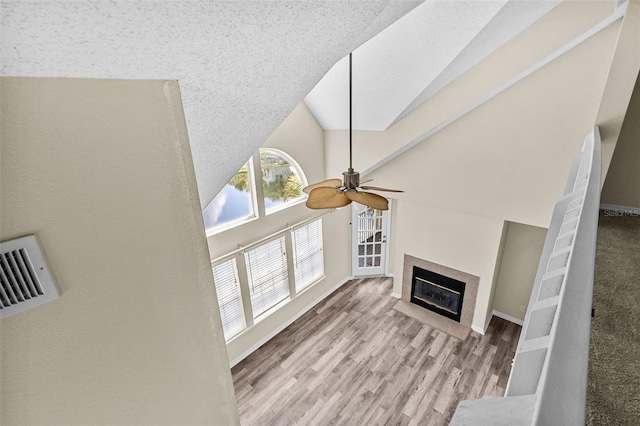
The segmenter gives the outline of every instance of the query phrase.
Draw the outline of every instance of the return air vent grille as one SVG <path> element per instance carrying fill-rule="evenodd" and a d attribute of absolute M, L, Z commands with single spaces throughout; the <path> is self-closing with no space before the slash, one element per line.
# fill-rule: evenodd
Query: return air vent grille
<path fill-rule="evenodd" d="M 57 298 L 58 292 L 35 237 L 34 235 L 0 243 L 0 319 Z"/>

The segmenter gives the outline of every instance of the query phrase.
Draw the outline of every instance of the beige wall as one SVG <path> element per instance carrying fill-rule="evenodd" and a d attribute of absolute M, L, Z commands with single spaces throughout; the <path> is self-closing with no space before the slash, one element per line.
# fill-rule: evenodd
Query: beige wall
<path fill-rule="evenodd" d="M 1 320 L 2 425 L 175 424 L 238 424 L 238 415 L 212 279 L 200 207 L 177 82 L 158 81 L 2 78 L 1 240 L 34 233 L 39 237 L 62 295 L 57 300 Z"/>
<path fill-rule="evenodd" d="M 601 203 L 629 207 L 640 208 L 640 77 L 636 81 L 635 87 L 621 130 L 613 156 L 610 167 L 605 180 L 601 196 Z"/>
<path fill-rule="evenodd" d="M 565 1 L 499 49 L 421 105 L 413 112 L 383 132 L 370 132 L 354 131 L 354 166 L 357 170 L 364 171 L 442 122 L 552 53 L 609 16 L 614 11 L 615 1 L 588 1 Z M 346 131 L 326 131 L 327 175 L 332 176 L 342 172 L 346 165 L 345 159 L 348 152 L 348 135 Z M 589 76 L 581 76 L 585 70 L 592 74 L 591 65 L 595 66 L 599 72 L 608 70 L 617 34 L 607 40 L 609 46 L 597 52 L 598 60 L 589 62 L 589 67 L 580 69 L 576 73 L 577 66 L 570 69 L 578 80 Z M 590 102 L 597 102 L 602 93 L 604 81 L 589 90 Z M 580 137 L 580 142 L 591 128 L 589 126 Z"/>
<path fill-rule="evenodd" d="M 499 251 L 503 227 L 503 221 L 486 217 L 475 216 L 431 206 L 425 203 L 417 203 L 413 201 L 405 201 L 397 204 L 394 213 L 397 219 L 396 242 L 396 255 L 393 261 L 395 265 L 394 292 L 401 295 L 402 287 L 403 258 L 406 254 L 480 277 L 476 306 L 472 323 L 476 329 L 483 329 L 488 312 L 495 266 Z"/>
<path fill-rule="evenodd" d="M 503 232 L 505 219 L 543 227 L 547 225 L 556 199 L 562 192 L 572 158 L 579 151 L 584 137 L 594 123 L 620 26 L 616 23 L 525 79 L 444 130 L 372 174 L 378 185 L 403 188 L 408 192 L 398 196 L 392 224 L 390 272 L 395 272 L 397 283 L 402 279 L 402 257 L 406 253 L 480 276 L 481 284 L 474 324 L 478 328 L 484 328 L 492 310 L 506 238 Z M 385 132 L 354 132 L 354 165 L 361 171 L 366 169 L 581 34 L 611 14 L 616 4 L 612 0 L 564 3 L 398 123 Z M 348 162 L 348 139 L 345 131 L 325 131 L 323 149 L 321 129 L 301 104 L 264 145 L 284 150 L 300 163 L 311 183 L 329 177 L 340 177 Z M 324 218 L 327 279 L 230 342 L 228 346 L 231 360 L 238 357 L 275 331 L 333 285 L 350 273 L 348 214 L 345 209 Z M 314 215 L 300 204 L 209 238 L 209 246 L 213 258 Z M 537 267 L 537 259 L 530 259 L 529 267 Z M 400 286 L 396 284 L 393 292 L 400 293 Z"/>
<path fill-rule="evenodd" d="M 396 292 L 400 291 L 402 257 L 405 253 L 479 276 L 480 286 L 473 326 L 483 329 L 493 308 L 492 300 L 499 267 L 502 227 L 506 220 L 538 227 L 548 226 L 555 202 L 562 194 L 573 157 L 580 151 L 584 137 L 593 127 L 602 96 L 621 25 L 618 21 L 559 57 L 377 169 L 366 177 L 375 178 L 375 184 L 385 187 L 405 189 L 405 193 L 397 195 L 396 239 L 395 250 Z M 385 132 L 354 132 L 354 162 L 358 170 L 366 170 L 392 151 L 408 143 L 483 95 L 559 48 L 611 14 L 613 2 L 569 2 L 560 6 Z M 345 167 L 344 131 L 328 131 L 326 135 L 327 171 L 332 177 Z M 535 268 L 539 260 L 530 258 L 528 267 Z"/>
<path fill-rule="evenodd" d="M 306 308 L 318 300 L 337 284 L 344 281 L 351 274 L 350 211 L 348 207 L 323 215 L 323 240 L 325 264 L 325 278 L 305 290 L 274 312 L 262 317 L 254 326 L 230 340 L 227 346 L 230 360 L 234 361 L 258 345 L 298 315 Z M 282 150 L 291 156 L 301 166 L 310 184 L 324 179 L 324 150 L 323 131 L 304 103 L 301 103 L 262 146 Z M 245 224 L 211 236 L 208 239 L 212 260 L 238 248 L 238 245 L 245 246 L 299 222 L 322 214 L 324 211 L 310 210 L 302 203 L 253 220 Z"/>
<path fill-rule="evenodd" d="M 323 238 L 325 269 L 325 278 L 307 288 L 273 312 L 261 317 L 251 328 L 241 333 L 229 341 L 227 345 L 230 360 L 240 360 L 261 345 L 268 338 L 272 337 L 286 325 L 299 316 L 307 308 L 323 299 L 338 284 L 343 282 L 351 272 L 350 243 L 350 232 L 349 228 L 350 212 L 348 208 L 344 208 L 323 216 Z"/>
<path fill-rule="evenodd" d="M 498 281 L 506 247 L 506 244 L 510 222 L 504 221 L 502 225 L 502 231 L 495 263 L 491 286 L 490 294 L 488 300 L 485 317 L 485 326 L 487 328 L 493 314 L 493 308 L 498 286 Z"/>
<path fill-rule="evenodd" d="M 379 186 L 404 189 L 406 193 L 397 195 L 399 202 L 427 195 L 429 204 L 447 209 L 545 227 L 549 222 L 555 201 L 562 194 L 573 156 L 580 151 L 585 136 L 593 126 L 609 68 L 606 60 L 594 62 L 593 58 L 611 57 L 619 29 L 619 23 L 611 26 L 420 143 L 369 175 Z M 354 161 L 360 163 L 360 171 L 372 165 L 361 160 L 361 156 L 373 155 L 378 146 L 399 143 L 391 129 L 389 131 L 354 135 Z M 345 155 L 335 151 L 341 139 L 339 132 L 327 132 L 327 169 L 332 176 L 344 167 Z M 397 124 L 427 130 L 425 123 L 431 119 L 421 110 L 416 110 Z M 511 59 L 499 51 L 486 60 L 491 60 L 495 68 Z M 457 81 L 448 87 L 448 95 L 455 98 L 458 87 Z M 428 104 L 440 102 L 440 98 L 433 98 Z M 462 95 L 466 86 L 462 86 L 459 91 Z M 371 151 L 366 145 L 371 142 Z"/>
<path fill-rule="evenodd" d="M 508 228 L 504 251 L 498 276 L 495 299 L 493 305 L 494 310 L 521 320 L 524 320 L 526 310 L 530 297 L 546 236 L 547 229 L 510 222 Z"/>
<path fill-rule="evenodd" d="M 600 129 L 602 147 L 601 148 L 602 165 L 601 170 L 601 185 L 604 185 L 620 133 L 637 77 L 640 71 L 640 0 L 628 0 L 627 8 L 617 40 L 606 83 L 602 95 L 595 123 Z"/>
<path fill-rule="evenodd" d="M 274 132 L 262 147 L 276 148 L 290 155 L 301 166 L 310 184 L 324 179 L 324 158 L 323 131 L 304 103 L 301 103 L 284 121 Z M 211 258 L 214 259 L 238 248 L 238 245 L 246 245 L 285 228 L 287 224 L 292 225 L 321 213 L 321 211 L 313 211 L 306 208 L 302 203 L 250 221 L 242 225 L 208 237 L 208 241 Z"/>

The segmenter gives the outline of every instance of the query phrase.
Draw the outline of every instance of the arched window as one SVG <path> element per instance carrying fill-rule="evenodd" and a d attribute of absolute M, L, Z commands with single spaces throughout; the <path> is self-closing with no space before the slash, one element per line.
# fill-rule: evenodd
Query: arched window
<path fill-rule="evenodd" d="M 308 183 L 300 167 L 295 160 L 282 151 L 271 148 L 259 149 L 259 170 L 256 162 L 251 159 L 236 173 L 203 211 L 204 223 L 208 235 L 216 233 L 244 223 L 248 220 L 258 217 L 261 213 L 270 214 L 306 200 L 306 195 L 301 191 Z M 258 182 L 262 183 L 261 187 L 262 191 L 257 191 L 255 186 Z"/>
<path fill-rule="evenodd" d="M 213 232 L 239 225 L 245 221 L 256 216 L 256 211 L 253 200 L 253 195 L 255 186 L 251 162 L 250 160 L 239 169 L 236 173 L 203 211 L 204 222 L 207 233 Z"/>
<path fill-rule="evenodd" d="M 306 178 L 303 173 L 300 167 L 290 156 L 283 152 L 272 148 L 259 150 L 262 183 L 265 211 L 268 214 L 304 200 L 305 196 L 302 190 L 307 184 Z"/>

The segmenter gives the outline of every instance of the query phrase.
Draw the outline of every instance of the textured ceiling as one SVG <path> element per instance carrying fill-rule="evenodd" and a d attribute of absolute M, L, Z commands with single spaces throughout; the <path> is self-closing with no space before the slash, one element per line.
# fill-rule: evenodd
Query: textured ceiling
<path fill-rule="evenodd" d="M 363 130 L 384 130 L 418 106 L 559 4 L 561 0 L 460 0 L 454 1 L 426 0 L 425 2 L 364 44 L 353 52 L 353 128 Z M 344 58 L 334 66 L 304 100 L 324 129 L 348 129 L 348 59 Z"/>
<path fill-rule="evenodd" d="M 114 78 L 135 79 L 178 79 L 180 83 L 201 201 L 205 207 L 226 182 L 338 60 L 415 7 L 422 0 L 286 1 L 116 1 L 110 2 L 73 0 L 69 1 L 2 1 L 2 75 L 36 77 Z"/>

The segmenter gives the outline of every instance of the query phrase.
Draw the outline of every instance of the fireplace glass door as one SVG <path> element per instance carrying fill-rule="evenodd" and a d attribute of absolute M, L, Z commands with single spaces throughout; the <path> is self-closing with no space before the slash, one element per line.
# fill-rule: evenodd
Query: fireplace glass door
<path fill-rule="evenodd" d="M 463 282 L 414 266 L 412 282 L 411 302 L 451 319 L 460 322 L 465 286 Z"/>

